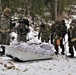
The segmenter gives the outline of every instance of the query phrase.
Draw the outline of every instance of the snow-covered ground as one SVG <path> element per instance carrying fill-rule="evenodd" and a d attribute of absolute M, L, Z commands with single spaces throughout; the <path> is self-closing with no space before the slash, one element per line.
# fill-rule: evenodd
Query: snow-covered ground
<path fill-rule="evenodd" d="M 53 59 L 39 61 L 35 61 L 23 62 L 17 62 L 10 58 L 4 55 L 5 56 L 0 56 L 0 75 L 76 75 L 76 68 L 75 64 L 76 66 L 76 62 L 75 58 L 69 58 L 64 55 L 63 56 L 61 55 L 57 55 L 56 57 L 56 54 L 53 58 Z M 67 53 L 68 49 L 68 43 L 65 45 L 66 51 L 65 53 Z M 71 20 L 69 21 L 66 20 L 66 23 L 69 29 L 69 25 Z M 33 36 L 30 38 L 29 39 L 33 38 L 34 40 Z M 34 43 L 36 41 L 35 39 Z M 64 41 L 67 42 L 67 40 Z M 67 39 L 67 34 L 66 37 Z"/>
<path fill-rule="evenodd" d="M 22 62 L 16 62 L 9 58 L 4 56 L 5 57 L 0 57 L 0 75 L 11 75 L 9 74 L 14 75 L 76 75 L 76 65 L 75 67 L 76 63 L 76 60 L 71 58 L 68 58 L 64 56 L 58 55 L 59 56 L 55 56 L 54 59 L 40 61 L 36 61 L 24 62 L 20 63 Z"/>

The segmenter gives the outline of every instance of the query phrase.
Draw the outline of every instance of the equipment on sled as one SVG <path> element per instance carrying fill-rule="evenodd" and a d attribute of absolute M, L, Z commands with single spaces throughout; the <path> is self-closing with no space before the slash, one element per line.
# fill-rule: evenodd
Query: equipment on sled
<path fill-rule="evenodd" d="M 24 45 L 21 44 L 22 46 L 18 45 L 17 46 L 15 45 L 15 47 L 12 47 L 12 46 L 6 46 L 6 52 L 5 53 L 8 57 L 11 57 L 13 59 L 17 61 L 43 60 L 43 59 L 52 59 L 53 58 L 54 51 L 53 51 L 54 49 L 53 48 L 51 50 L 46 50 L 44 51 L 44 49 L 43 50 L 39 50 L 40 47 L 36 45 L 35 46 L 33 45 L 31 46 L 31 45 L 29 45 L 25 48 L 25 45 L 27 45 L 27 43 L 24 44 Z M 37 46 L 38 50 L 35 49 L 36 47 Z M 44 47 L 41 45 L 41 47 Z M 29 47 L 28 49 L 27 47 Z M 34 51 L 33 49 L 35 49 Z M 17 47 L 18 46 L 18 47 Z M 24 46 L 24 47 L 23 46 Z M 22 48 L 21 47 L 22 47 Z M 34 47 L 34 48 L 33 48 Z M 50 53 L 49 53 L 50 52 Z"/>

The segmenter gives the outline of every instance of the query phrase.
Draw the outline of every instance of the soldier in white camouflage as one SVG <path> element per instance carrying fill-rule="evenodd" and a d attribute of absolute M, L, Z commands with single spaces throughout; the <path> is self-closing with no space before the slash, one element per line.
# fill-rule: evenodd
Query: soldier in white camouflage
<path fill-rule="evenodd" d="M 1 49 L 2 47 L 4 52 L 3 53 L 4 55 L 5 51 L 4 49 L 6 48 L 2 45 L 10 45 L 10 20 L 11 22 L 10 18 L 11 10 L 10 9 L 6 7 L 3 11 L 3 15 L 1 16 L 0 29 L 0 39 Z"/>

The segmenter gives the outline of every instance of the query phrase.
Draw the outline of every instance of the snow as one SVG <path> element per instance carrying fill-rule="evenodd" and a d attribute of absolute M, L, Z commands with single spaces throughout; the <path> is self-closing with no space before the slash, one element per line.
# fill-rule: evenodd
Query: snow
<path fill-rule="evenodd" d="M 71 58 L 68 58 L 64 56 L 58 55 L 57 57 L 56 55 L 54 59 L 40 61 L 36 61 L 22 62 L 16 62 L 9 58 L 5 56 L 1 57 L 0 58 L 0 75 L 11 75 L 9 74 L 14 75 L 44 75 L 42 74 L 47 75 L 76 75 L 76 65 L 75 67 L 76 63 L 76 60 Z"/>

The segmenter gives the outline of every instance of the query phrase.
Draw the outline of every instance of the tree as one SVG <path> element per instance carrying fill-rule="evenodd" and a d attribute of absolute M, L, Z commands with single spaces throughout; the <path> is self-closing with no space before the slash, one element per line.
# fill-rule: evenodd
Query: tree
<path fill-rule="evenodd" d="M 56 18 L 62 14 L 64 10 L 64 9 L 69 7 L 69 5 L 76 4 L 76 0 L 0 0 L 1 1 L 0 4 L 1 2 L 0 7 L 1 8 L 0 11 L 6 7 L 7 4 L 10 9 L 11 9 L 12 13 L 17 12 L 16 9 L 19 8 L 23 8 L 25 10 L 25 14 L 28 15 L 28 12 L 32 12 L 35 16 L 37 14 L 41 16 L 46 16 L 42 14 L 45 14 L 43 13 L 50 12 L 51 16 L 50 16 L 52 20 L 56 20 Z"/>
<path fill-rule="evenodd" d="M 1 17 L 2 7 L 1 0 L 0 1 L 0 23 L 1 21 Z"/>
<path fill-rule="evenodd" d="M 57 0 L 52 0 L 51 3 L 51 12 L 52 20 L 54 20 L 54 22 L 57 18 Z"/>

